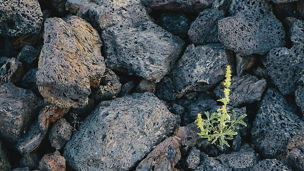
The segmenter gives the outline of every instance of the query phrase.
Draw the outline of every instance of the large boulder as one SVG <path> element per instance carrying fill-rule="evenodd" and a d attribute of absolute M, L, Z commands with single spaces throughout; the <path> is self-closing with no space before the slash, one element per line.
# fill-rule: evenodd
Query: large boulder
<path fill-rule="evenodd" d="M 124 71 L 130 74 L 135 74 L 151 81 L 158 82 L 168 73 L 181 52 L 184 44 L 184 41 L 178 37 L 173 35 L 151 21 L 147 21 L 138 27 L 118 26 L 109 27 L 102 32 L 102 37 L 105 44 L 106 65 L 113 70 Z"/>
<path fill-rule="evenodd" d="M 45 21 L 44 42 L 39 59 L 37 75 L 37 84 L 40 92 L 44 99 L 49 102 L 63 108 L 74 107 L 79 107 L 87 104 L 89 96 L 91 92 L 90 85 L 94 84 L 94 82 L 99 81 L 105 70 L 105 65 L 103 56 L 102 56 L 100 48 L 102 44 L 98 32 L 88 23 L 79 17 L 71 16 L 64 21 L 60 18 L 50 18 Z"/>
<path fill-rule="evenodd" d="M 134 167 L 136 163 L 142 159 L 159 143 L 171 133 L 176 125 L 176 118 L 157 97 L 150 93 L 145 93 L 143 94 L 134 94 L 129 96 L 125 96 L 121 98 L 117 98 L 111 101 L 105 101 L 100 103 L 94 112 L 87 117 L 80 127 L 78 132 L 75 133 L 70 141 L 66 145 L 64 155 L 69 165 L 76 170 L 127 170 Z"/>
<path fill-rule="evenodd" d="M 42 25 L 43 19 L 43 17 L 41 9 L 38 0 L 0 0 L 0 35 L 13 37 L 22 36 L 28 34 L 32 34 L 39 33 Z"/>

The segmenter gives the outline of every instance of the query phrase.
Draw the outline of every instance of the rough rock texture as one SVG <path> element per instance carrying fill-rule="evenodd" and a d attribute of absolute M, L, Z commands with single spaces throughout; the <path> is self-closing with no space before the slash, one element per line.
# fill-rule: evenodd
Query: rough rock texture
<path fill-rule="evenodd" d="M 42 27 L 42 12 L 40 8 L 40 6 L 37 0 L 1 0 L 0 3 L 0 35 L 7 36 L 15 37 L 24 35 L 38 33 L 40 30 L 41 25 Z"/>
<path fill-rule="evenodd" d="M 261 103 L 260 107 L 253 124 L 251 131 L 252 140 L 256 150 L 264 157 L 273 158 L 281 156 L 285 156 L 287 144 L 292 137 L 300 130 L 304 129 L 304 122 L 299 119 L 297 115 L 292 112 L 286 101 L 282 95 L 277 91 L 273 89 L 268 89 L 265 94 Z"/>
<path fill-rule="evenodd" d="M 6 83 L 0 87 L 0 135 L 2 139 L 14 145 L 17 141 L 24 133 L 26 129 L 35 116 L 37 115 L 42 103 L 41 99 L 35 95 L 29 90 L 19 88 L 14 85 L 10 83 Z"/>
<path fill-rule="evenodd" d="M 265 91 L 266 87 L 266 80 L 264 79 L 259 80 L 257 77 L 250 75 L 245 75 L 241 77 L 237 77 L 237 76 L 232 78 L 232 83 L 230 89 L 231 90 L 230 95 L 230 102 L 229 104 L 235 107 L 248 103 L 252 103 L 256 101 L 260 101 L 264 91 Z M 223 84 L 220 84 L 214 91 L 214 92 L 219 98 L 223 98 L 224 97 L 223 88 Z"/>
<path fill-rule="evenodd" d="M 233 152 L 229 154 L 222 154 L 216 158 L 228 167 L 233 169 L 234 170 L 250 168 L 256 164 L 258 160 L 258 154 L 255 153 L 254 149 L 253 149 L 247 144 L 246 144 L 242 146 L 242 148 L 237 152 Z"/>
<path fill-rule="evenodd" d="M 195 147 L 193 147 L 190 152 L 188 156 L 187 157 L 186 161 L 187 163 L 187 167 L 191 169 L 195 169 L 200 163 L 200 150 L 199 150 Z"/>
<path fill-rule="evenodd" d="M 293 43 L 298 44 L 304 44 L 304 21 L 302 20 L 296 20 L 293 24 L 291 28 L 290 29 L 290 33 L 291 37 L 290 38 Z"/>
<path fill-rule="evenodd" d="M 143 79 L 143 81 L 142 79 L 136 88 L 136 91 L 141 93 L 149 91 L 150 92 L 154 93 L 156 88 L 156 84 L 154 82 L 148 81 Z"/>
<path fill-rule="evenodd" d="M 2 62 L 1 60 L 0 67 L 0 85 L 4 83 L 11 82 L 15 83 L 19 81 L 22 77 L 23 72 L 22 74 L 23 69 L 22 67 L 22 63 L 20 62 L 15 58 L 8 58 L 2 57 Z M 3 60 L 4 63 L 2 63 Z"/>
<path fill-rule="evenodd" d="M 158 83 L 156 87 L 156 95 L 160 98 L 164 100 L 172 101 L 176 99 L 176 93 L 172 77 L 168 76 L 166 76 L 161 80 L 162 81 Z"/>
<path fill-rule="evenodd" d="M 52 154 L 48 154 L 44 155 L 40 162 L 39 163 L 39 169 L 43 171 L 65 171 L 66 169 L 66 161 L 64 157 L 60 155 L 61 154 L 57 151 Z"/>
<path fill-rule="evenodd" d="M 193 44 L 188 46 L 180 60 L 177 63 L 176 68 L 172 71 L 173 79 L 179 97 L 190 91 L 198 91 L 205 90 L 211 86 L 214 85 L 223 79 L 225 74 L 225 67 L 228 62 L 228 55 L 224 48 L 220 45 L 214 44 L 202 46 L 194 46 Z"/>
<path fill-rule="evenodd" d="M 119 81 L 119 77 L 111 70 L 107 68 L 105 71 L 104 75 L 101 78 L 100 83 L 96 91 L 93 95 L 94 99 L 98 101 L 103 100 L 108 100 L 114 98 L 118 95 L 121 90 L 121 84 Z"/>
<path fill-rule="evenodd" d="M 287 150 L 287 159 L 289 166 L 296 170 L 304 170 L 304 130 L 300 131 L 299 132 L 299 133 L 291 139 L 292 140 L 288 143 Z"/>
<path fill-rule="evenodd" d="M 200 164 L 195 170 L 196 171 L 229 171 L 233 170 L 231 169 L 223 164 L 219 161 L 215 159 L 217 158 L 209 157 L 205 154 L 203 154 L 201 158 L 202 162 Z"/>
<path fill-rule="evenodd" d="M 6 152 L 5 152 L 1 141 L 0 144 L 0 170 L 3 171 L 10 171 L 11 169 L 11 167 L 7 157 Z"/>
<path fill-rule="evenodd" d="M 232 50 L 237 53 L 244 55 L 258 54 L 263 55 L 267 53 L 270 50 L 275 47 L 280 47 L 285 45 L 285 32 L 283 26 L 277 18 L 271 12 L 261 9 L 257 11 L 245 11 L 241 13 L 237 13 L 236 15 L 222 19 L 218 21 L 218 30 L 219 38 L 220 42 L 224 44 L 228 48 Z"/>
<path fill-rule="evenodd" d="M 32 170 L 28 167 L 25 167 L 21 168 L 15 168 L 11 171 L 30 171 Z"/>
<path fill-rule="evenodd" d="M 282 3 L 286 3 L 295 2 L 299 0 L 272 0 L 272 2 L 278 4 Z"/>
<path fill-rule="evenodd" d="M 51 146 L 57 150 L 61 149 L 65 144 L 66 142 L 70 140 L 72 133 L 72 131 L 73 127 L 63 118 L 58 121 L 53 125 L 51 130 L 50 131 L 49 136 L 49 140 L 51 144 Z"/>
<path fill-rule="evenodd" d="M 153 146 L 157 145 L 162 140 L 169 134 L 171 133 L 176 125 L 176 119 L 174 115 L 170 113 L 164 104 L 151 93 L 145 93 L 143 94 L 135 94 L 114 99 L 115 100 L 101 102 L 94 112 L 86 118 L 80 127 L 78 132 L 75 133 L 70 141 L 66 144 L 64 156 L 69 164 L 76 170 L 126 170 L 131 168 L 152 150 Z"/>
<path fill-rule="evenodd" d="M 300 86 L 298 86 L 297 90 L 295 92 L 295 98 L 297 106 L 299 106 L 302 112 L 303 115 L 304 113 L 304 86 L 302 85 Z"/>
<path fill-rule="evenodd" d="M 158 145 L 156 147 L 144 160 L 142 160 L 136 168 L 137 171 L 145 171 L 149 170 L 154 171 L 159 171 L 163 170 L 170 171 L 174 171 L 175 166 L 180 159 L 181 159 L 180 144 L 180 139 L 174 136 L 168 138 Z"/>
<path fill-rule="evenodd" d="M 265 171 L 267 170 L 271 171 L 275 170 L 282 171 L 291 171 L 291 169 L 289 169 L 287 165 L 286 165 L 282 162 L 280 160 L 274 159 L 264 159 L 266 160 L 262 160 L 257 163 L 259 164 L 257 164 L 250 170 L 255 171 L 263 171 L 261 170 Z"/>
<path fill-rule="evenodd" d="M 250 10 L 259 10 L 260 8 L 264 8 L 269 9 L 271 6 L 264 0 L 231 0 L 230 8 L 229 9 L 229 13 L 230 15 L 234 15 L 239 12 L 242 12 Z"/>
<path fill-rule="evenodd" d="M 304 61 L 303 57 L 304 53 L 304 46 L 298 45 L 294 46 L 290 49 L 284 48 L 286 47 L 272 49 L 268 54 L 266 58 L 263 62 L 263 64 L 266 68 L 267 72 L 271 79 L 278 88 L 282 94 L 287 95 L 285 94 L 290 94 L 295 91 L 296 87 L 296 81 L 300 78 L 301 74 L 304 70 Z"/>
<path fill-rule="evenodd" d="M 184 41 L 178 37 L 173 35 L 151 21 L 147 21 L 140 26 L 135 28 L 129 27 L 122 27 L 116 26 L 110 27 L 102 32 L 102 37 L 105 44 L 106 65 L 113 70 L 123 71 L 129 74 L 135 74 L 151 81 L 158 82 L 169 72 L 172 66 L 182 50 L 184 43 Z"/>
<path fill-rule="evenodd" d="M 191 25 L 189 31 L 188 29 L 188 34 L 189 38 L 194 44 L 198 44 L 215 43 L 219 42 L 218 37 L 218 20 L 224 18 L 225 12 L 221 10 L 215 9 L 207 9 L 203 11 L 202 11 L 196 19 Z"/>
<path fill-rule="evenodd" d="M 166 13 L 162 13 L 160 17 L 159 22 L 160 26 L 161 26 L 166 30 L 174 34 L 179 35 L 186 35 L 190 25 L 190 22 L 188 18 L 182 13 L 172 13 L 168 12 Z"/>
<path fill-rule="evenodd" d="M 182 0 L 141 0 L 142 3 L 147 6 L 156 9 L 165 10 L 178 11 L 195 12 L 199 12 L 206 8 L 211 6 L 214 1 L 215 0 L 186 0 L 188 1 Z"/>
<path fill-rule="evenodd" d="M 37 77 L 37 84 L 40 92 L 44 99 L 49 102 L 63 108 L 74 107 L 78 107 L 84 105 L 88 102 L 88 97 L 91 92 L 90 85 L 95 81 L 100 79 L 105 70 L 105 65 L 103 56 L 101 54 L 101 41 L 98 33 L 90 24 L 75 16 L 71 16 L 65 21 L 59 18 L 50 18 L 45 21 L 44 44 L 39 59 Z"/>
<path fill-rule="evenodd" d="M 38 56 L 39 58 L 40 51 L 32 46 L 26 45 L 25 45 L 19 53 L 17 57 L 18 60 L 24 64 L 29 67 L 33 67 L 36 63 L 38 60 Z"/>

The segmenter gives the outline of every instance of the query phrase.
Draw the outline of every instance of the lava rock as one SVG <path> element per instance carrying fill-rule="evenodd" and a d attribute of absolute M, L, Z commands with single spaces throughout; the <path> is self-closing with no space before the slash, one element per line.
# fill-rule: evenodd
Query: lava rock
<path fill-rule="evenodd" d="M 303 85 L 299 85 L 301 86 L 298 86 L 297 91 L 296 89 L 295 94 L 296 102 L 297 106 L 299 106 L 302 112 L 303 115 L 304 113 L 304 87 Z"/>
<path fill-rule="evenodd" d="M 12 82 L 15 83 L 19 81 L 22 77 L 23 72 L 22 74 L 23 69 L 22 67 L 22 63 L 20 62 L 15 58 L 6 58 L 2 60 L 6 61 L 1 65 L 0 70 L 0 85 L 4 83 Z"/>
<path fill-rule="evenodd" d="M 287 159 L 289 166 L 296 170 L 304 170 L 304 132 L 302 129 L 302 131 L 293 137 L 289 143 L 288 142 L 287 151 Z"/>
<path fill-rule="evenodd" d="M 45 21 L 44 42 L 39 59 L 37 75 L 37 84 L 40 92 L 44 99 L 49 102 L 63 108 L 76 107 L 80 107 L 88 103 L 88 97 L 91 92 L 90 85 L 100 79 L 105 70 L 105 65 L 103 56 L 101 54 L 100 48 L 102 44 L 98 32 L 87 22 L 75 16 L 71 16 L 65 20 L 65 21 L 59 18 L 50 18 Z"/>
<path fill-rule="evenodd" d="M 177 63 L 176 67 L 172 72 L 174 84 L 178 93 L 178 97 L 182 97 L 185 94 L 190 91 L 201 91 L 206 90 L 212 86 L 216 84 L 224 78 L 225 72 L 225 68 L 228 63 L 228 54 L 225 50 L 221 45 L 214 44 L 202 46 L 194 46 L 193 44 L 188 46 L 180 60 Z"/>
<path fill-rule="evenodd" d="M 256 56 L 254 55 L 247 56 L 243 56 L 239 54 L 236 54 L 236 72 L 237 76 L 242 76 L 245 72 L 249 70 L 255 65 L 257 60 L 256 61 Z"/>
<path fill-rule="evenodd" d="M 52 154 L 48 154 L 44 155 L 40 162 L 39 163 L 39 169 L 43 171 L 65 171 L 66 169 L 66 161 L 64 157 L 60 155 L 61 154 L 57 151 Z"/>
<path fill-rule="evenodd" d="M 283 25 L 280 22 L 274 15 L 273 13 L 268 11 L 264 9 L 261 9 L 257 11 L 245 11 L 241 13 L 237 13 L 236 15 L 222 19 L 218 21 L 218 33 L 220 42 L 224 44 L 228 49 L 232 50 L 237 53 L 244 55 L 258 54 L 263 55 L 273 48 L 285 46 L 285 33 Z"/>
<path fill-rule="evenodd" d="M 299 119 L 297 115 L 292 112 L 292 108 L 288 106 L 287 102 L 281 94 L 277 91 L 273 89 L 268 89 L 265 94 L 262 101 L 251 130 L 251 134 L 253 142 L 255 148 L 263 157 L 272 158 L 281 156 L 285 156 L 287 144 L 292 137 L 300 130 L 304 129 L 304 122 Z"/>
<path fill-rule="evenodd" d="M 194 169 L 198 167 L 200 163 L 200 150 L 199 150 L 195 147 L 193 147 L 190 152 L 188 156 L 187 157 L 186 161 L 187 163 L 187 167 L 191 169 Z"/>
<path fill-rule="evenodd" d="M 176 98 L 176 93 L 172 77 L 170 76 L 165 76 L 156 86 L 156 95 L 161 99 L 169 101 L 174 101 Z"/>
<path fill-rule="evenodd" d="M 41 28 L 43 19 L 42 16 L 42 12 L 38 1 L 36 0 L 11 0 L 7 1 L 5 0 L 1 0 L 0 3 L 0 35 L 5 36 L 15 37 L 24 35 L 28 34 L 32 34 L 39 33 Z"/>
<path fill-rule="evenodd" d="M 11 169 L 11 167 L 6 154 L 3 147 L 2 142 L 0 142 L 0 170 L 5 171 L 10 171 Z"/>
<path fill-rule="evenodd" d="M 134 81 L 130 81 L 126 82 L 123 86 L 122 84 L 121 90 L 119 94 L 119 96 L 124 96 L 130 94 L 131 94 L 132 90 L 134 89 L 136 85 L 135 85 Z"/>
<path fill-rule="evenodd" d="M 26 130 L 30 123 L 33 119 L 38 113 L 40 109 L 43 101 L 39 98 L 29 90 L 23 89 L 17 87 L 11 83 L 6 83 L 8 84 L 3 84 L 0 88 L 0 135 L 5 141 L 9 142 L 9 144 L 13 145 L 19 140 Z"/>
<path fill-rule="evenodd" d="M 156 84 L 154 82 L 148 81 L 143 79 L 143 81 L 142 79 L 136 88 L 136 91 L 140 93 L 146 92 L 148 91 L 154 93 L 156 88 Z"/>
<path fill-rule="evenodd" d="M 211 6 L 214 1 L 215 0 L 186 0 L 188 1 L 182 0 L 161 0 L 163 1 L 155 0 L 141 0 L 141 2 L 146 6 L 155 9 L 170 11 L 175 11 L 194 12 L 199 12 L 206 8 L 211 7 Z"/>
<path fill-rule="evenodd" d="M 232 106 L 237 107 L 244 104 L 249 104 L 258 101 L 260 101 L 264 91 L 265 91 L 267 82 L 266 82 L 265 78 L 260 80 L 256 77 L 251 75 L 245 75 L 241 77 L 236 76 L 232 78 L 232 83 L 230 89 L 231 90 L 230 95 L 230 100 L 229 104 Z M 224 98 L 223 88 L 224 88 L 223 84 L 221 84 L 214 89 L 214 93 L 220 98 Z"/>
<path fill-rule="evenodd" d="M 291 171 L 291 169 L 289 169 L 287 165 L 286 165 L 282 162 L 280 160 L 274 159 L 264 159 L 266 160 L 262 160 L 257 163 L 259 164 L 257 164 L 250 170 L 254 171 L 271 170 L 276 170 L 287 171 Z"/>
<path fill-rule="evenodd" d="M 253 149 L 247 144 L 246 144 L 241 147 L 240 151 L 236 152 L 233 152 L 229 154 L 223 154 L 215 158 L 225 165 L 233 169 L 234 170 L 244 169 L 248 169 L 255 165 L 257 163 L 258 159 L 258 154 L 255 153 L 254 149 Z"/>
<path fill-rule="evenodd" d="M 271 8 L 271 6 L 266 2 L 268 1 L 262 0 L 231 0 L 230 8 L 229 9 L 229 13 L 230 15 L 234 15 L 239 12 L 249 11 L 254 10 L 259 10 L 260 8 L 264 8 L 270 10 Z"/>
<path fill-rule="evenodd" d="M 133 28 L 122 26 L 124 27 L 115 26 L 105 29 L 102 33 L 102 35 L 105 45 L 106 66 L 112 69 L 130 74 L 135 74 L 147 80 L 158 82 L 168 73 L 181 52 L 184 44 L 184 41 L 178 37 L 171 34 L 152 22 L 151 21 L 143 23 L 140 27 Z"/>
<path fill-rule="evenodd" d="M 49 140 L 51 144 L 51 146 L 57 150 L 59 150 L 64 146 L 66 142 L 70 140 L 72 133 L 72 131 L 73 127 L 63 118 L 56 122 L 51 129 L 49 135 Z"/>
<path fill-rule="evenodd" d="M 35 48 L 34 47 L 29 45 L 25 45 L 20 52 L 17 57 L 18 60 L 23 63 L 26 67 L 27 68 L 29 68 L 34 67 L 34 66 L 38 60 L 38 59 L 40 52 L 40 51 Z"/>
<path fill-rule="evenodd" d="M 21 87 L 28 89 L 31 89 L 34 93 L 39 94 L 38 86 L 37 86 L 36 82 L 37 78 L 36 80 L 36 74 L 38 70 L 38 68 L 32 68 L 34 69 L 30 69 L 23 77 L 20 83 Z"/>
<path fill-rule="evenodd" d="M 170 171 L 174 171 L 175 166 L 181 158 L 181 153 L 179 148 L 180 146 L 180 139 L 174 136 L 168 138 L 162 142 L 158 145 L 156 147 L 144 160 L 142 160 L 136 168 L 136 171 L 147 171 L 145 170 L 158 171 L 163 170 Z"/>
<path fill-rule="evenodd" d="M 189 20 L 183 13 L 173 13 L 165 12 L 167 13 L 162 13 L 160 17 L 160 26 L 161 26 L 166 30 L 174 34 L 179 35 L 186 35 L 190 25 L 190 21 Z"/>
<path fill-rule="evenodd" d="M 193 23 L 192 23 L 188 32 L 189 39 L 195 44 L 197 44 L 218 43 L 219 42 L 218 37 L 218 20 L 219 20 L 225 17 L 225 12 L 221 10 L 215 9 L 207 9 L 203 11 L 202 11 Z"/>
<path fill-rule="evenodd" d="M 78 132 L 75 133 L 70 141 L 65 145 L 64 156 L 71 167 L 77 170 L 127 170 L 131 168 L 151 151 L 153 147 L 170 134 L 176 125 L 176 117 L 171 113 L 169 111 L 163 103 L 151 93 L 145 93 L 143 94 L 135 94 L 114 99 L 115 100 L 101 102 L 94 112 L 87 117 L 80 127 Z"/>
<path fill-rule="evenodd" d="M 32 171 L 29 167 L 25 167 L 21 168 L 16 168 L 11 171 Z M 32 170 L 34 171 L 36 170 Z"/>
<path fill-rule="evenodd" d="M 224 165 L 219 161 L 215 158 L 211 157 L 209 157 L 205 154 L 203 153 L 201 158 L 202 160 L 200 164 L 195 170 L 196 171 L 229 171 L 233 170 L 228 167 Z"/>
<path fill-rule="evenodd" d="M 297 0 L 272 0 L 272 2 L 277 4 L 284 3 L 289 3 L 299 1 Z"/>
<path fill-rule="evenodd" d="M 292 27 L 290 28 L 290 32 L 291 38 L 290 36 L 291 41 L 295 44 L 304 44 L 304 21 L 302 20 L 296 20 L 292 25 Z"/>
<path fill-rule="evenodd" d="M 113 99 L 114 98 L 118 95 L 121 90 L 121 84 L 119 81 L 119 77 L 111 70 L 107 68 L 106 69 L 104 75 L 101 77 L 100 84 L 97 89 L 97 91 L 95 91 L 93 95 L 95 100 L 97 101 Z"/>
<path fill-rule="evenodd" d="M 19 162 L 19 166 L 26 168 L 26 167 L 30 169 L 33 169 L 38 168 L 39 163 L 38 154 L 35 152 L 31 153 L 25 155 L 21 158 Z"/>

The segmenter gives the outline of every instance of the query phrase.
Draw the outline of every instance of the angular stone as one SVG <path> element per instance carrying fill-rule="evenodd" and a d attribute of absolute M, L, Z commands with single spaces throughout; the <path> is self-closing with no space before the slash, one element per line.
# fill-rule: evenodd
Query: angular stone
<path fill-rule="evenodd" d="M 237 13 L 236 15 L 222 19 L 218 21 L 218 28 L 219 40 L 229 49 L 246 56 L 246 55 L 257 54 L 263 55 L 273 48 L 285 46 L 285 33 L 283 25 L 280 22 L 274 15 L 272 12 L 267 11 L 263 9 L 256 11 L 245 11 L 241 13 Z"/>
<path fill-rule="evenodd" d="M 218 37 L 218 20 L 224 18 L 225 14 L 225 12 L 221 10 L 215 9 L 207 9 L 202 11 L 193 23 L 192 23 L 188 32 L 189 39 L 195 44 L 197 44 L 218 43 L 219 42 Z"/>
<path fill-rule="evenodd" d="M 22 74 L 23 69 L 22 67 L 22 63 L 20 62 L 15 58 L 8 58 L 2 57 L 4 61 L 2 62 L 5 62 L 1 65 L 2 61 L 0 64 L 0 85 L 4 83 L 12 82 L 15 83 L 19 81 L 22 77 L 23 72 Z"/>
<path fill-rule="evenodd" d="M 168 138 L 162 142 L 158 145 L 156 147 L 144 160 L 142 160 L 136 168 L 136 171 L 140 171 L 153 170 L 157 171 L 158 170 L 174 171 L 175 166 L 181 158 L 180 145 L 180 139 L 174 136 Z"/>
<path fill-rule="evenodd" d="M 287 161 L 289 165 L 290 166 L 295 170 L 304 170 L 304 130 L 302 130 L 296 135 L 292 138 L 288 144 L 287 149 Z"/>
<path fill-rule="evenodd" d="M 8 84 L 3 84 L 0 88 L 0 135 L 4 140 L 8 142 L 13 146 L 19 140 L 26 130 L 30 123 L 33 119 L 38 113 L 42 104 L 42 100 L 39 98 L 29 90 L 19 88 L 14 85 L 10 83 L 6 83 Z"/>
<path fill-rule="evenodd" d="M 102 32 L 102 37 L 105 44 L 106 63 L 109 68 L 130 74 L 135 74 L 147 80 L 158 82 L 168 73 L 181 52 L 184 44 L 184 41 L 178 37 L 171 34 L 152 22 L 150 21 L 144 23 L 139 27 L 134 28 L 128 27 L 120 27 L 116 26 L 110 27 Z"/>
<path fill-rule="evenodd" d="M 181 13 L 173 13 L 165 12 L 167 13 L 162 13 L 159 20 L 161 26 L 166 30 L 174 34 L 179 35 L 186 35 L 190 25 L 190 21 L 189 20 L 186 16 L 185 14 Z"/>
<path fill-rule="evenodd" d="M 143 94 L 135 94 L 114 99 L 115 100 L 101 102 L 94 112 L 87 117 L 80 127 L 78 132 L 75 133 L 70 141 L 65 145 L 64 156 L 71 167 L 77 170 L 127 170 L 131 168 L 151 151 L 153 147 L 170 134 L 176 125 L 176 117 L 171 113 L 169 111 L 163 103 L 151 93 L 145 93 Z"/>
<path fill-rule="evenodd" d="M 193 44 L 188 46 L 183 55 L 172 72 L 174 84 L 178 93 L 178 98 L 190 91 L 200 91 L 205 90 L 212 86 L 216 84 L 224 78 L 225 72 L 225 68 L 228 63 L 228 54 L 222 46 L 216 44 L 201 46 L 194 46 Z"/>
<path fill-rule="evenodd" d="M 270 10 L 271 8 L 271 6 L 266 2 L 268 1 L 262 0 L 231 0 L 230 8 L 229 9 L 229 13 L 230 15 L 234 15 L 239 12 L 241 12 L 253 10 L 259 10 L 261 8 L 265 8 Z"/>
<path fill-rule="evenodd" d="M 295 44 L 304 44 L 304 21 L 302 20 L 296 20 L 292 25 L 292 27 L 290 28 L 290 32 L 291 38 L 290 36 L 291 41 Z"/>
<path fill-rule="evenodd" d="M 42 12 L 40 8 L 39 2 L 36 0 L 1 0 L 0 3 L 0 35 L 7 36 L 15 37 L 24 35 L 28 34 L 32 34 L 39 33 L 40 29 L 42 25 L 43 18 L 42 17 Z"/>
<path fill-rule="evenodd" d="M 304 128 L 304 122 L 299 119 L 297 115 L 292 112 L 292 108 L 288 106 L 287 102 L 281 94 L 277 91 L 273 89 L 268 89 L 265 94 L 261 103 L 259 110 L 253 123 L 253 126 L 251 130 L 251 134 L 253 142 L 255 148 L 263 157 L 272 158 L 281 156 L 285 156 L 287 148 L 287 144 L 289 141 L 296 133 Z"/>
<path fill-rule="evenodd" d="M 17 57 L 17 59 L 21 62 L 26 65 L 26 68 L 34 67 L 35 64 L 38 60 L 38 56 L 39 58 L 40 51 L 33 47 L 34 46 L 25 45 L 19 53 Z"/>
<path fill-rule="evenodd" d="M 265 91 L 267 82 L 264 78 L 260 80 L 256 77 L 248 74 L 241 77 L 236 76 L 232 78 L 232 83 L 230 89 L 231 90 L 230 95 L 230 100 L 229 105 L 236 107 L 237 107 L 244 104 L 250 104 L 257 101 L 260 101 L 264 91 Z M 223 88 L 224 88 L 223 84 L 221 84 L 214 89 L 214 93 L 220 98 L 224 98 Z"/>
<path fill-rule="evenodd" d="M 64 157 L 60 155 L 61 154 L 57 151 L 52 154 L 45 154 L 39 163 L 39 169 L 45 171 L 65 171 L 66 169 L 66 161 Z"/>
<path fill-rule="evenodd" d="M 200 150 L 199 150 L 195 147 L 193 147 L 190 152 L 186 159 L 187 165 L 188 168 L 193 169 L 197 168 L 200 163 Z"/>
<path fill-rule="evenodd" d="M 257 164 L 250 170 L 254 171 L 271 170 L 289 171 L 293 171 L 291 169 L 282 162 L 280 160 L 274 159 L 264 159 L 266 160 L 262 160 L 257 163 L 259 164 Z"/>
<path fill-rule="evenodd" d="M 231 169 L 223 164 L 219 161 L 215 159 L 217 158 L 209 157 L 205 154 L 203 154 L 201 158 L 201 160 L 202 160 L 200 164 L 195 170 L 196 171 L 232 171 L 232 169 Z"/>
<path fill-rule="evenodd" d="M 72 131 L 73 127 L 63 118 L 56 122 L 52 127 L 49 134 L 49 140 L 51 144 L 51 146 L 57 150 L 60 150 L 70 139 L 72 135 Z"/>
<path fill-rule="evenodd" d="M 140 93 L 146 92 L 148 91 L 154 93 L 156 88 L 156 84 L 154 82 L 148 81 L 143 79 L 143 81 L 142 79 L 136 88 L 136 91 Z"/>
<path fill-rule="evenodd" d="M 50 18 L 45 21 L 44 44 L 39 59 L 37 77 L 37 84 L 40 92 L 44 99 L 49 102 L 63 108 L 78 107 L 85 105 L 88 101 L 88 97 L 91 92 L 90 85 L 92 84 L 102 76 L 105 70 L 105 65 L 103 55 L 102 57 L 100 48 L 102 43 L 98 33 L 90 24 L 75 16 L 71 16 L 65 21 L 59 18 Z"/>
<path fill-rule="evenodd" d="M 0 144 L 0 170 L 3 171 L 10 171 L 11 169 L 11 167 L 7 157 L 6 152 L 5 152 L 1 141 Z"/>

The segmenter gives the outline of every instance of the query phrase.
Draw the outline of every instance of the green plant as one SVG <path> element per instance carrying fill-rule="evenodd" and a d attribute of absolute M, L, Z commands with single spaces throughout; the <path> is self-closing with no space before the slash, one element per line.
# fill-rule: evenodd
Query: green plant
<path fill-rule="evenodd" d="M 247 126 L 245 122 L 242 120 L 248 115 L 244 114 L 238 117 L 237 116 L 235 111 L 232 111 L 232 115 L 228 110 L 227 106 L 230 100 L 229 96 L 230 96 L 231 74 L 231 67 L 227 64 L 226 70 L 226 74 L 224 84 L 224 96 L 223 98 L 218 100 L 218 101 L 223 103 L 221 107 L 215 112 L 211 114 L 209 112 L 205 112 L 205 116 L 204 119 L 200 113 L 197 116 L 196 122 L 199 129 L 200 129 L 200 133 L 197 134 L 204 138 L 205 138 L 213 144 L 217 143 L 217 141 L 222 148 L 225 145 L 229 147 L 230 147 L 227 141 L 228 140 L 232 140 L 235 135 L 237 135 L 237 130 L 241 128 L 239 127 L 242 125 Z"/>

